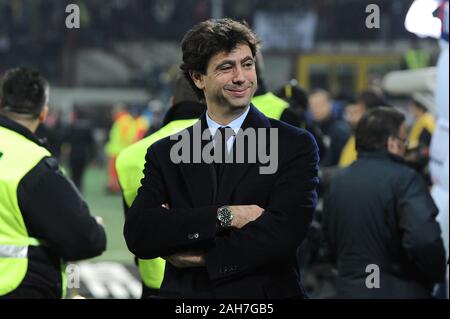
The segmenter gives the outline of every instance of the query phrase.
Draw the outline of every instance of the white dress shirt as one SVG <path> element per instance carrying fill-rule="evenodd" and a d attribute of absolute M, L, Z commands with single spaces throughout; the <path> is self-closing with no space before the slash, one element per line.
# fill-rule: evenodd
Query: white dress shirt
<path fill-rule="evenodd" d="M 208 112 L 206 112 L 206 120 L 211 134 L 214 138 L 216 132 L 218 128 L 223 127 L 229 127 L 237 134 L 243 123 L 249 111 L 250 107 L 248 105 L 246 111 L 242 113 L 239 117 L 234 120 L 227 125 L 221 125 L 216 122 L 209 117 Z M 235 136 L 231 136 L 227 141 L 227 149 L 229 153 L 231 151 L 235 138 Z M 213 145 L 215 142 L 213 138 L 213 140 Z"/>

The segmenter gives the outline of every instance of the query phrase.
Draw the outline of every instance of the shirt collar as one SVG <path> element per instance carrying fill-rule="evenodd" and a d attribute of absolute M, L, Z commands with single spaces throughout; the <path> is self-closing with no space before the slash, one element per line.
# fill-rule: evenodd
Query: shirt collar
<path fill-rule="evenodd" d="M 214 136 L 216 132 L 217 129 L 221 127 L 229 127 L 237 134 L 243 123 L 246 117 L 249 112 L 250 108 L 248 105 L 246 111 L 242 113 L 239 117 L 233 120 L 233 121 L 226 125 L 221 125 L 216 122 L 209 117 L 208 112 L 206 112 L 206 119 L 211 135 Z"/>

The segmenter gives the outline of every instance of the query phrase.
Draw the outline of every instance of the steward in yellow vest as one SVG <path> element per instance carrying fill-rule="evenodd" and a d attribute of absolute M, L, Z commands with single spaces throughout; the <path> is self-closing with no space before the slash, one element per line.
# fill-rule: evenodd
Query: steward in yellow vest
<path fill-rule="evenodd" d="M 21 68 L 6 72 L 1 89 L 0 110 L 0 298 L 60 298 L 64 296 L 66 287 L 64 280 L 65 262 L 94 257 L 102 253 L 106 246 L 106 237 L 103 229 L 90 214 L 87 206 L 74 186 L 61 172 L 57 162 L 34 134 L 39 124 L 44 121 L 48 110 L 47 104 L 49 89 L 47 81 L 37 72 Z"/>

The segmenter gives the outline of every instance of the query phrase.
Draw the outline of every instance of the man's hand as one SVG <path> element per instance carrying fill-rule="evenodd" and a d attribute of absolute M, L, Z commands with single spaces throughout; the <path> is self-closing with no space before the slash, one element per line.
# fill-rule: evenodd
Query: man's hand
<path fill-rule="evenodd" d="M 103 218 L 99 216 L 94 216 L 95 219 L 97 223 L 98 224 L 104 227 L 105 226 L 104 223 Z"/>
<path fill-rule="evenodd" d="M 161 257 L 164 259 L 168 262 L 174 266 L 178 268 L 195 267 L 200 267 L 205 265 L 205 261 L 204 258 L 203 253 L 196 251 L 198 252 L 194 252 L 190 251 L 192 252 L 177 253 L 166 257 Z"/>
<path fill-rule="evenodd" d="M 228 206 L 231 210 L 233 215 L 233 219 L 231 225 L 233 227 L 240 229 L 250 222 L 255 220 L 261 216 L 264 211 L 265 210 L 257 205 L 239 205 L 235 206 Z"/>

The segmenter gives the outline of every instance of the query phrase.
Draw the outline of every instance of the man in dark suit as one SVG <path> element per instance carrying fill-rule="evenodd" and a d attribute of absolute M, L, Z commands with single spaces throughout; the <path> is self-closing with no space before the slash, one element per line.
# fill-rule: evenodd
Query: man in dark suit
<path fill-rule="evenodd" d="M 124 234 L 129 250 L 139 258 L 146 259 L 161 256 L 167 261 L 160 296 L 171 298 L 300 298 L 304 297 L 295 253 L 307 232 L 317 201 L 316 188 L 318 181 L 318 150 L 313 137 L 306 131 L 264 116 L 250 102 L 256 90 L 255 55 L 260 43 L 247 25 L 228 19 L 203 21 L 188 32 L 182 41 L 183 57 L 182 69 L 194 86 L 205 98 L 207 109 L 198 123 L 179 134 L 183 139 L 177 140 L 173 136 L 158 141 L 148 149 L 142 184 L 126 218 Z M 233 161 L 224 163 L 215 156 L 224 152 L 232 155 Z M 179 143 L 183 143 L 184 160 L 178 164 L 177 152 Z M 211 140 L 204 140 L 195 133 L 203 128 Z M 208 160 L 208 148 L 213 144 L 214 164 Z M 267 163 L 264 150 L 270 150 L 269 166 L 261 167 Z M 252 161 L 252 155 L 257 147 L 259 159 Z M 246 132 L 255 133 L 252 141 L 251 135 L 244 137 Z M 244 154 L 244 161 L 237 160 Z M 226 128 L 226 134 L 218 134 Z M 195 147 L 201 145 L 200 151 Z"/>

